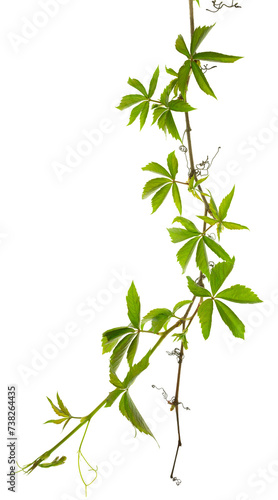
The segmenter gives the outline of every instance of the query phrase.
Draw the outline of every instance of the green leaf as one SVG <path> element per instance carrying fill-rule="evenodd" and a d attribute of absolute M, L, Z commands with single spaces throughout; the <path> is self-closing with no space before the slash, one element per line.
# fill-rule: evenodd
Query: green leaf
<path fill-rule="evenodd" d="M 194 76 L 201 90 L 207 94 L 215 98 L 216 100 L 216 97 L 207 80 L 203 72 L 199 67 L 193 60 L 192 62 L 192 68 Z"/>
<path fill-rule="evenodd" d="M 212 268 L 211 273 L 211 277 L 210 281 L 211 289 L 214 296 L 216 293 L 230 274 L 234 266 L 235 258 L 234 258 L 230 261 L 222 262 L 217 264 Z"/>
<path fill-rule="evenodd" d="M 171 183 L 170 183 L 161 188 L 154 196 L 151 201 L 153 210 L 152 213 L 154 213 L 160 206 L 163 202 L 167 196 L 171 188 Z"/>
<path fill-rule="evenodd" d="M 210 192 L 209 191 L 210 195 L 210 200 L 209 207 L 212 213 L 213 217 L 219 221 L 220 218 L 218 210 L 215 202 Z"/>
<path fill-rule="evenodd" d="M 172 179 L 172 177 L 171 175 L 164 167 L 157 163 L 153 162 L 152 162 L 147 165 L 147 166 L 142 168 L 143 171 L 148 171 L 159 174 L 161 175 Z"/>
<path fill-rule="evenodd" d="M 105 331 L 102 336 L 102 340 L 103 354 L 109 352 L 113 349 L 115 345 L 122 336 L 135 331 L 134 328 L 128 327 L 118 327 Z"/>
<path fill-rule="evenodd" d="M 191 291 L 194 296 L 201 297 L 211 297 L 211 293 L 206 289 L 205 288 L 198 285 L 191 277 L 187 276 L 188 286 L 189 290 Z"/>
<path fill-rule="evenodd" d="M 210 225 L 213 225 L 217 223 L 217 220 L 214 219 L 206 216 L 196 216 L 205 222 Z"/>
<path fill-rule="evenodd" d="M 185 55 L 189 58 L 190 58 L 190 53 L 187 47 L 183 37 L 182 35 L 179 35 L 176 41 L 175 46 L 177 51 Z"/>
<path fill-rule="evenodd" d="M 199 237 L 195 237 L 190 240 L 178 251 L 177 255 L 177 259 L 181 266 L 184 274 L 186 269 L 194 251 L 196 246 L 199 239 Z"/>
<path fill-rule="evenodd" d="M 197 3 L 200 8 L 200 4 L 199 0 L 195 0 Z"/>
<path fill-rule="evenodd" d="M 106 402 L 105 407 L 111 407 L 116 400 L 124 391 L 123 389 L 116 389 L 112 391 L 111 391 L 108 396 Z"/>
<path fill-rule="evenodd" d="M 203 53 L 198 53 L 194 54 L 194 59 L 206 61 L 216 62 L 223 63 L 233 63 L 242 58 L 242 57 L 226 55 L 221 53 L 213 52 L 201 52 Z"/>
<path fill-rule="evenodd" d="M 217 298 L 219 298 L 238 303 L 250 303 L 248 304 L 258 303 L 262 302 L 258 297 L 251 289 L 241 285 L 235 285 L 225 290 L 224 290 L 217 295 Z"/>
<path fill-rule="evenodd" d="M 240 224 L 229 222 L 224 221 L 223 224 L 224 227 L 231 230 L 240 230 L 245 229 L 249 230 L 249 228 L 245 226 L 240 225 Z"/>
<path fill-rule="evenodd" d="M 197 235 L 195 234 L 197 233 L 193 233 L 187 230 L 180 228 L 169 228 L 168 231 L 170 235 L 171 239 L 173 243 L 178 243 L 185 240 L 192 238 Z"/>
<path fill-rule="evenodd" d="M 180 223 L 189 231 L 197 235 L 201 234 L 200 232 L 193 222 L 183 217 L 178 216 L 173 220 L 173 224 L 174 222 L 178 222 Z"/>
<path fill-rule="evenodd" d="M 170 110 L 178 112 L 187 112 L 195 110 L 195 108 L 194 108 L 187 103 L 179 99 L 175 99 L 177 100 L 172 100 L 169 102 L 169 106 Z"/>
<path fill-rule="evenodd" d="M 139 329 L 140 323 L 140 300 L 134 283 L 133 281 L 128 291 L 127 297 L 126 298 L 128 310 L 128 316 L 132 324 L 135 328 Z"/>
<path fill-rule="evenodd" d="M 226 217 L 232 201 L 234 195 L 235 189 L 235 185 L 232 190 L 222 201 L 219 208 L 219 215 L 222 222 Z"/>
<path fill-rule="evenodd" d="M 193 301 L 191 300 L 184 300 L 179 302 L 174 306 L 173 310 L 173 314 L 174 314 L 180 309 L 184 306 L 189 304 Z"/>
<path fill-rule="evenodd" d="M 168 309 L 164 308 L 156 308 L 158 309 L 151 310 L 142 320 L 142 328 L 144 328 L 145 324 L 150 321 L 152 321 L 152 325 L 151 330 L 152 333 L 158 333 L 163 327 L 168 320 L 173 316 L 172 312 Z"/>
<path fill-rule="evenodd" d="M 173 179 L 175 179 L 176 176 L 178 171 L 178 161 L 175 154 L 175 151 L 174 151 L 168 155 L 167 162 L 168 167 L 169 171 L 171 174 Z"/>
<path fill-rule="evenodd" d="M 146 121 L 148 115 L 149 109 L 149 102 L 145 102 L 141 112 L 140 119 L 140 129 L 141 131 Z"/>
<path fill-rule="evenodd" d="M 71 416 L 70 412 L 69 411 L 59 396 L 58 391 L 57 394 L 57 401 L 60 408 L 65 415 Z"/>
<path fill-rule="evenodd" d="M 172 115 L 171 110 L 167 111 L 165 121 L 165 125 L 170 135 L 172 135 L 173 138 L 180 141 L 182 143 L 181 138 L 179 133 Z"/>
<path fill-rule="evenodd" d="M 63 417 L 68 417 L 70 413 L 66 413 L 55 405 L 54 404 L 51 400 L 51 399 L 47 397 L 48 400 L 52 408 L 57 415 Z M 68 412 L 68 410 L 66 411 Z"/>
<path fill-rule="evenodd" d="M 39 467 L 44 468 L 49 468 L 54 466 L 58 466 L 64 464 L 67 458 L 68 457 L 62 456 L 61 458 L 57 457 L 50 463 L 42 462 L 44 463 L 38 463 Z"/>
<path fill-rule="evenodd" d="M 129 346 L 131 342 L 134 338 L 134 334 L 129 334 L 124 337 L 117 345 L 114 349 L 110 359 L 110 369 L 111 371 L 116 373 L 117 370 Z"/>
<path fill-rule="evenodd" d="M 125 385 L 122 383 L 118 377 L 115 372 L 111 371 L 110 372 L 110 376 L 109 380 L 111 384 L 115 386 L 116 388 L 121 389 L 125 389 Z"/>
<path fill-rule="evenodd" d="M 191 42 L 191 55 L 194 55 L 196 51 L 200 45 L 215 25 L 214 23 L 213 25 L 209 26 L 197 27 L 194 31 Z M 194 56 L 194 60 L 198 58 Z"/>
<path fill-rule="evenodd" d="M 164 89 L 160 97 L 160 99 L 161 103 L 168 107 L 169 99 L 169 97 L 173 88 L 172 83 L 171 85 L 171 81 Z"/>
<path fill-rule="evenodd" d="M 133 365 L 130 369 L 125 378 L 123 382 L 124 388 L 128 388 L 133 384 L 136 379 L 142 372 L 148 368 L 149 364 L 149 359 L 152 352 L 150 349 L 147 353 L 138 363 Z"/>
<path fill-rule="evenodd" d="M 160 188 L 161 187 L 170 182 L 169 181 L 168 179 L 158 178 L 154 178 L 147 182 L 143 190 L 142 198 L 145 199 Z"/>
<path fill-rule="evenodd" d="M 64 422 L 68 420 L 68 418 L 66 417 L 63 418 L 55 420 L 49 420 L 43 423 L 45 424 L 50 423 L 57 424 L 57 425 Z"/>
<path fill-rule="evenodd" d="M 159 106 L 155 108 L 153 112 L 153 120 L 152 125 L 164 114 L 167 112 L 166 108 L 161 106 Z M 161 128 L 160 126 L 159 128 Z"/>
<path fill-rule="evenodd" d="M 139 335 L 141 334 L 137 334 L 130 344 L 127 354 L 127 360 L 130 368 L 132 367 L 137 350 L 139 342 Z"/>
<path fill-rule="evenodd" d="M 148 94 L 144 86 L 139 80 L 135 79 L 133 79 L 129 78 L 128 83 L 128 84 L 136 89 L 147 98 L 148 96 Z"/>
<path fill-rule="evenodd" d="M 210 274 L 209 263 L 207 254 L 203 238 L 201 238 L 199 242 L 197 247 L 196 258 L 196 263 L 201 272 L 206 275 L 207 278 L 210 279 Z"/>
<path fill-rule="evenodd" d="M 173 183 L 172 190 L 173 199 L 176 206 L 180 214 L 182 213 L 182 204 L 179 189 L 176 183 Z"/>
<path fill-rule="evenodd" d="M 156 89 L 159 75 L 159 66 L 158 66 L 155 71 L 150 82 L 149 91 L 148 95 L 150 99 L 152 97 Z"/>
<path fill-rule="evenodd" d="M 166 72 L 171 75 L 177 77 L 178 77 L 178 73 L 171 68 L 167 68 L 165 65 Z"/>
<path fill-rule="evenodd" d="M 130 115 L 130 119 L 128 125 L 128 126 L 132 124 L 140 114 L 144 108 L 146 103 L 147 104 L 149 104 L 145 101 L 143 102 L 142 102 L 137 106 L 135 106 L 132 110 Z"/>
<path fill-rule="evenodd" d="M 180 91 L 183 98 L 184 100 L 185 98 L 188 84 L 188 80 L 191 68 L 191 64 L 190 61 L 186 61 L 184 65 L 179 69 L 178 78 L 178 87 Z"/>
<path fill-rule="evenodd" d="M 154 436 L 141 415 L 132 400 L 128 392 L 125 392 L 122 397 L 120 401 L 119 408 L 122 414 L 131 422 L 133 426 L 141 432 L 151 436 L 155 439 Z"/>
<path fill-rule="evenodd" d="M 205 340 L 207 340 L 210 334 L 212 321 L 213 305 L 213 300 L 209 299 L 206 299 L 200 306 L 198 310 L 199 321 L 200 321 L 203 336 Z"/>
<path fill-rule="evenodd" d="M 223 321 L 229 328 L 235 337 L 244 339 L 245 326 L 235 313 L 227 306 L 222 302 L 218 300 L 215 300 L 216 305 L 219 313 Z"/>
<path fill-rule="evenodd" d="M 207 246 L 219 257 L 224 260 L 229 261 L 231 261 L 231 258 L 227 253 L 222 247 L 222 246 L 212 239 L 206 236 L 204 236 L 204 241 Z"/>
<path fill-rule="evenodd" d="M 123 97 L 119 106 L 117 106 L 117 109 L 122 110 L 123 110 L 129 107 L 142 101 L 145 101 L 146 99 L 145 97 L 141 95 L 134 94 L 132 95 L 128 95 Z"/>

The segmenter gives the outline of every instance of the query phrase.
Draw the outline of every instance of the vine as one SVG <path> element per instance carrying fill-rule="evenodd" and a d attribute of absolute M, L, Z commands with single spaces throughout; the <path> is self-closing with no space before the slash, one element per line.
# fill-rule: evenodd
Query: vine
<path fill-rule="evenodd" d="M 178 366 L 175 394 L 170 400 L 164 388 L 153 387 L 162 392 L 163 397 L 175 412 L 177 428 L 177 446 L 170 476 L 178 486 L 181 482 L 174 474 L 179 451 L 182 445 L 179 408 L 190 410 L 179 399 L 182 366 L 188 345 L 188 333 L 194 319 L 198 316 L 202 334 L 206 341 L 210 336 L 213 312 L 217 313 L 235 337 L 244 339 L 245 326 L 226 302 L 254 304 L 262 302 L 253 291 L 239 284 L 220 290 L 235 266 L 235 261 L 219 243 L 223 230 L 244 230 L 249 228 L 238 223 L 227 221 L 227 217 L 235 192 L 235 187 L 217 204 L 209 190 L 205 187 L 212 164 L 219 152 L 220 146 L 210 161 L 208 157 L 199 163 L 195 164 L 191 136 L 190 114 L 196 109 L 188 103 L 188 92 L 190 80 L 194 78 L 201 91 L 211 97 L 217 98 L 205 75 L 209 69 L 208 63 L 233 63 L 242 58 L 211 51 L 200 52 L 199 48 L 215 25 L 194 27 L 194 0 L 189 0 L 190 42 L 188 46 L 181 34 L 177 37 L 175 48 L 182 55 L 181 67 L 176 70 L 166 67 L 166 72 L 172 78 L 159 97 L 155 97 L 160 72 L 159 67 L 155 70 L 147 90 L 139 80 L 129 78 L 128 84 L 138 92 L 123 97 L 118 109 L 132 108 L 128 125 L 139 119 L 140 129 L 145 125 L 149 112 L 153 113 L 153 123 L 166 134 L 170 134 L 179 144 L 179 150 L 184 153 L 188 174 L 187 178 L 178 180 L 179 164 L 175 151 L 170 152 L 164 165 L 152 161 L 141 170 L 157 175 L 145 183 L 142 198 L 151 197 L 152 213 L 156 212 L 171 192 L 178 213 L 173 222 L 174 226 L 167 229 L 173 244 L 183 244 L 177 253 L 177 259 L 184 274 L 194 254 L 198 273 L 197 277 L 187 276 L 188 291 L 192 296 L 185 297 L 172 308 L 155 308 L 142 317 L 140 299 L 134 283 L 130 286 L 126 297 L 128 317 L 127 326 L 113 327 L 102 334 L 103 354 L 110 353 L 109 373 L 112 389 L 102 402 L 85 417 L 73 417 L 57 393 L 57 406 L 48 398 L 51 407 L 59 418 L 45 422 L 58 425 L 63 424 L 63 428 L 75 419 L 79 420 L 78 425 L 53 447 L 19 470 L 29 474 L 38 467 L 47 468 L 62 465 L 66 460 L 65 455 L 46 462 L 51 455 L 85 425 L 85 429 L 78 451 L 78 469 L 87 494 L 88 483 L 82 471 L 82 460 L 95 473 L 92 483 L 97 477 L 97 467 L 93 469 L 81 450 L 91 421 L 95 414 L 103 408 L 111 407 L 119 397 L 119 411 L 138 430 L 155 438 L 131 398 L 130 389 L 140 374 L 148 368 L 151 358 L 166 338 L 172 335 L 174 341 L 179 341 L 180 345 L 167 354 L 176 357 Z M 201 228 L 192 221 L 182 216 L 182 199 L 186 194 L 199 200 L 202 211 L 196 215 Z M 157 340 L 139 362 L 134 363 L 140 338 L 148 334 Z M 175 119 L 176 113 L 185 115 L 186 128 L 181 138 Z M 120 379 L 117 371 L 126 355 L 128 370 L 125 377 Z M 229 6 L 223 3 L 212 2 L 216 12 L 225 6 L 240 8 L 237 3 Z M 216 264 L 209 260 L 208 252 L 221 260 Z M 209 231 L 212 229 L 217 231 L 218 243 Z"/>

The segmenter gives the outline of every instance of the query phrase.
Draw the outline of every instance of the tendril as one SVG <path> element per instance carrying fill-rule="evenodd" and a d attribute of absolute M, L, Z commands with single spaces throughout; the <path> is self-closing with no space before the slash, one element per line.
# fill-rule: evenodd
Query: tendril
<path fill-rule="evenodd" d="M 230 5 L 228 5 L 223 2 L 216 3 L 216 0 L 212 0 L 212 2 L 213 8 L 216 10 L 205 9 L 210 12 L 215 13 L 222 9 L 223 7 L 232 8 L 242 8 L 239 4 L 238 6 L 238 2 L 234 3 L 234 0 L 232 0 L 232 4 Z"/>

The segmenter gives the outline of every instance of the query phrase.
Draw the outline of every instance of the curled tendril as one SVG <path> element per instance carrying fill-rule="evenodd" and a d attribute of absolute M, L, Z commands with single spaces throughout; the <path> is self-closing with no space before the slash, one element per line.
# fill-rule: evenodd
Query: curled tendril
<path fill-rule="evenodd" d="M 228 5 L 223 2 L 216 3 L 216 0 L 212 0 L 213 8 L 216 10 L 205 9 L 210 12 L 215 13 L 222 9 L 223 7 L 232 8 L 242 8 L 239 4 L 238 6 L 238 2 L 234 3 L 234 0 L 232 0 L 232 4 L 230 5 Z"/>
<path fill-rule="evenodd" d="M 173 477 L 172 479 L 176 484 L 178 487 L 180 485 L 182 481 L 176 477 Z"/>
<path fill-rule="evenodd" d="M 172 409 L 177 406 L 180 405 L 186 410 L 190 410 L 190 408 L 189 407 L 185 407 L 182 402 L 178 402 L 175 397 L 172 397 L 169 401 L 168 399 L 168 395 L 164 389 L 165 388 L 159 388 L 154 385 L 152 385 L 152 388 L 157 388 L 155 389 L 160 390 L 162 391 L 162 395 L 163 397 L 167 402 L 169 404 L 172 406 Z"/>
<path fill-rule="evenodd" d="M 197 176 L 207 176 L 209 172 L 210 167 L 211 167 L 213 162 L 215 158 L 218 154 L 221 148 L 222 147 L 218 147 L 218 149 L 216 153 L 213 157 L 211 161 L 210 162 L 208 155 L 207 158 L 200 163 L 196 165 L 195 170 Z"/>
<path fill-rule="evenodd" d="M 215 267 L 215 263 L 213 261 L 209 261 L 209 265 L 211 268 Z"/>
<path fill-rule="evenodd" d="M 184 357 L 184 354 L 182 354 L 179 348 L 175 348 L 172 352 L 166 351 L 169 356 L 173 356 L 173 355 L 177 357 L 177 362 L 180 364 L 182 361 Z"/>
<path fill-rule="evenodd" d="M 215 241 L 216 240 L 216 236 L 215 233 L 212 233 L 208 234 L 208 237 L 213 240 Z"/>
<path fill-rule="evenodd" d="M 210 70 L 218 67 L 216 65 L 211 67 L 208 67 L 208 64 L 203 64 L 205 65 L 201 67 L 201 68 L 203 72 L 204 73 L 205 73 Z"/>

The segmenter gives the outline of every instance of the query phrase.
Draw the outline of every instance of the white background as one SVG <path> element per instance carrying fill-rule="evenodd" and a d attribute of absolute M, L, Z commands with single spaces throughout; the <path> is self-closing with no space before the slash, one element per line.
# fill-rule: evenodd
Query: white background
<path fill-rule="evenodd" d="M 176 148 L 180 164 L 180 178 L 186 178 L 186 169 L 177 143 L 149 124 L 139 133 L 137 123 L 127 129 L 128 114 L 114 109 L 122 96 L 131 90 L 126 83 L 129 76 L 147 83 L 157 65 L 179 68 L 184 58 L 173 48 L 178 33 L 189 39 L 188 9 L 186 0 L 173 3 L 155 0 L 105 2 L 65 0 L 55 15 L 45 18 L 46 25 L 34 31 L 24 43 L 15 44 L 15 35 L 21 36 L 27 22 L 40 21 L 41 4 L 34 0 L 1 1 L 1 176 L 0 180 L 1 382 L 1 498 L 9 498 L 6 487 L 7 458 L 6 439 L 6 384 L 18 385 L 18 458 L 21 465 L 33 460 L 61 439 L 60 428 L 42 423 L 54 416 L 45 396 L 54 399 L 57 389 L 73 415 L 86 415 L 105 397 L 111 386 L 108 382 L 108 356 L 101 356 L 101 334 L 106 329 L 127 323 L 125 295 L 133 278 L 140 293 L 144 315 L 154 307 L 172 307 L 178 301 L 188 297 L 176 257 L 177 247 L 171 243 L 166 230 L 176 213 L 171 198 L 151 217 L 150 200 L 141 201 L 142 186 L 151 177 L 140 169 L 152 160 L 164 164 L 168 154 Z M 202 48 L 246 57 L 233 65 L 220 65 L 207 75 L 219 101 L 205 95 L 192 83 L 189 102 L 199 110 L 191 113 L 195 160 L 197 164 L 223 147 L 213 166 L 211 186 L 218 204 L 236 183 L 236 192 L 228 219 L 248 226 L 251 231 L 223 233 L 222 244 L 229 253 L 236 256 L 236 266 L 227 283 L 251 286 L 265 302 L 261 305 L 234 307 L 248 328 L 247 341 L 234 341 L 228 329 L 215 317 L 210 340 L 203 341 L 197 318 L 192 327 L 183 368 L 180 398 L 192 411 L 181 411 L 183 444 L 175 472 L 183 482 L 178 488 L 169 478 L 176 445 L 176 418 L 152 384 L 165 388 L 170 397 L 174 395 L 177 361 L 165 353 L 173 345 L 170 338 L 132 389 L 134 400 L 156 435 L 161 448 L 149 437 L 133 440 L 133 429 L 116 408 L 105 409 L 92 421 L 84 449 L 89 462 L 100 467 L 100 479 L 89 492 L 89 498 L 107 499 L 115 495 L 136 500 L 146 497 L 228 500 L 276 499 L 278 494 L 277 309 L 278 302 L 276 217 L 277 209 L 277 147 L 278 123 L 277 72 L 277 2 L 262 3 L 258 0 L 239 2 L 244 8 L 226 10 L 214 16 L 205 10 L 211 2 L 202 0 L 202 9 L 195 8 L 197 25 L 217 23 Z M 28 477 L 18 476 L 18 498 L 70 500 L 84 498 L 77 470 L 77 451 L 81 437 L 79 432 L 58 453 L 69 457 L 64 466 L 47 470 L 38 469 Z M 68 148 L 78 149 L 86 131 L 94 130 L 99 143 L 59 180 L 54 170 L 55 161 L 65 164 Z M 183 195 L 184 215 L 191 218 L 199 211 L 186 191 Z M 197 274 L 193 261 L 188 271 L 193 277 Z M 86 302 L 88 298 L 95 301 L 97 313 Z M 151 342 L 146 339 L 141 347 L 142 354 Z M 156 96 L 167 81 L 164 74 Z M 179 118 L 179 128 L 182 133 L 185 123 Z M 55 347 L 58 337 L 64 346 Z"/>

